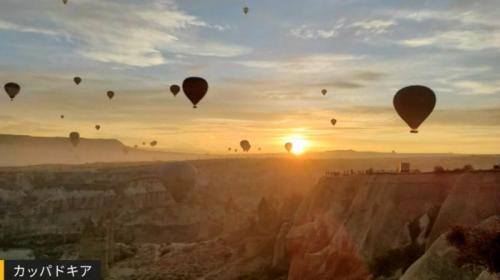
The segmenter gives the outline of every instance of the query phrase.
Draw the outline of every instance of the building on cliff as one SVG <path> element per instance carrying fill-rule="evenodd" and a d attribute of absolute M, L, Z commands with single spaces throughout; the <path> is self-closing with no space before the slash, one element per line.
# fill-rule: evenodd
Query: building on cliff
<path fill-rule="evenodd" d="M 401 162 L 400 167 L 400 173 L 410 173 L 410 163 L 406 162 Z"/>

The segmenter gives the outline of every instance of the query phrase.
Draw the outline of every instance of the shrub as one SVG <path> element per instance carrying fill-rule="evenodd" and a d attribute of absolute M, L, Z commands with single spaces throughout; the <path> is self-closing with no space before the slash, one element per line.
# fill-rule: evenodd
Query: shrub
<path fill-rule="evenodd" d="M 445 171 L 445 169 L 441 166 L 435 166 L 434 169 L 434 173 L 444 173 Z"/>
<path fill-rule="evenodd" d="M 470 164 L 468 164 L 463 167 L 463 171 L 473 171 L 474 169 L 474 167 Z"/>
<path fill-rule="evenodd" d="M 500 273 L 500 232 L 496 231 L 469 227 L 455 226 L 447 236 L 447 240 L 449 244 L 457 248 L 459 252 L 459 255 L 456 260 L 457 265 L 461 266 L 470 265 L 476 265 L 485 267 L 491 273 Z"/>

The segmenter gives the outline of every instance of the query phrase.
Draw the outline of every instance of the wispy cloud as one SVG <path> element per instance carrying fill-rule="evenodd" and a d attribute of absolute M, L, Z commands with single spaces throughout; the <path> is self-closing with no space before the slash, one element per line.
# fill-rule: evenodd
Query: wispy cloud
<path fill-rule="evenodd" d="M 6 30 L 18 32 L 32 33 L 36 33 L 44 35 L 53 36 L 57 36 L 61 35 L 60 32 L 53 30 L 35 27 L 26 26 L 2 20 L 0 20 L 0 30 Z"/>
<path fill-rule="evenodd" d="M 337 69 L 337 71 L 340 63 L 346 63 L 363 59 L 363 57 L 346 54 L 316 54 L 312 55 L 309 55 L 287 58 L 268 60 L 254 60 L 238 61 L 235 63 L 252 68 L 273 70 L 278 72 L 299 73 L 323 73 Z"/>
<path fill-rule="evenodd" d="M 377 35 L 382 34 L 388 32 L 389 29 L 394 26 L 398 24 L 397 23 L 396 21 L 391 19 L 385 20 L 378 19 L 376 20 L 366 20 L 355 22 L 350 25 L 350 27 L 357 29 L 356 34 L 357 35 L 369 34 L 373 34 Z"/>
<path fill-rule="evenodd" d="M 466 95 L 490 95 L 500 93 L 500 83 L 496 82 L 495 84 L 491 84 L 483 82 L 471 81 L 459 81 L 455 83 L 455 86 L 460 89 L 461 92 Z"/>
<path fill-rule="evenodd" d="M 303 25 L 290 30 L 290 34 L 295 37 L 306 40 L 311 39 L 330 39 L 335 38 L 341 35 L 352 34 L 359 36 L 368 36 L 379 35 L 388 32 L 391 27 L 397 25 L 397 21 L 390 19 L 367 19 L 349 23 L 344 17 L 336 22 L 332 27 L 320 27 L 312 25 Z"/>
<path fill-rule="evenodd" d="M 242 55 L 251 52 L 250 48 L 229 43 L 214 41 L 207 38 L 202 44 L 197 34 L 199 28 L 211 29 L 221 32 L 231 29 L 228 25 L 212 24 L 208 23 L 179 9 L 173 1 L 148 1 L 150 5 L 105 1 L 75 1 L 61 11 L 54 12 L 54 8 L 46 1 L 38 2 L 39 14 L 29 13 L 23 14 L 22 4 L 17 1 L 8 0 L 10 5 L 19 7 L 15 17 L 7 15 L 10 20 L 0 20 L 0 29 L 22 32 L 29 32 L 52 36 L 58 36 L 63 32 L 68 35 L 76 53 L 93 60 L 141 67 L 157 65 L 167 63 L 168 59 L 164 53 L 169 52 L 189 55 L 204 56 L 229 57 Z M 45 22 L 46 28 L 39 28 L 40 22 Z M 18 19 L 22 19 L 23 23 L 17 23 Z"/>
<path fill-rule="evenodd" d="M 401 44 L 410 47 L 415 47 L 434 46 L 442 48 L 470 51 L 478 51 L 488 49 L 496 49 L 500 48 L 500 34 L 487 31 L 477 30 L 479 31 L 454 31 L 442 32 L 429 37 L 416 38 L 408 39 L 401 41 Z"/>
<path fill-rule="evenodd" d="M 290 34 L 295 37 L 302 39 L 330 39 L 338 36 L 341 29 L 344 25 L 343 21 L 339 21 L 338 23 L 331 27 L 325 28 L 317 28 L 307 25 L 303 25 L 299 27 L 294 28 L 290 30 Z"/>

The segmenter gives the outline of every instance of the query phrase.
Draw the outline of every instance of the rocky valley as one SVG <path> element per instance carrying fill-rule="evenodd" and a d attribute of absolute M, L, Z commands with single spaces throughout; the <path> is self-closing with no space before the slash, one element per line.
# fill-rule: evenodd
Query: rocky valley
<path fill-rule="evenodd" d="M 491 170 L 436 172 L 400 174 L 393 172 L 332 172 L 332 170 L 350 170 L 369 165 L 373 160 L 339 160 L 335 162 L 285 159 L 222 159 L 166 163 L 94 164 L 74 166 L 40 166 L 0 169 L 0 258 L 75 259 L 98 259 L 102 261 L 107 279 L 285 279 L 293 280 L 328 279 L 497 279 L 482 267 L 460 267 L 454 262 L 457 252 L 446 240 L 445 235 L 454 226 L 480 226 L 500 229 L 500 172 Z M 389 168 L 393 160 L 382 160 L 378 167 Z"/>

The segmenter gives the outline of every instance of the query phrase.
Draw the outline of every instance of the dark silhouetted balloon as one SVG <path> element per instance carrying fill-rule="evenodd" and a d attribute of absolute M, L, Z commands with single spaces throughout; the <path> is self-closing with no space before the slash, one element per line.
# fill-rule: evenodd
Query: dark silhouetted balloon
<path fill-rule="evenodd" d="M 108 90 L 107 95 L 110 100 L 113 99 L 113 98 L 115 94 L 113 91 L 109 91 Z"/>
<path fill-rule="evenodd" d="M 244 150 L 242 151 L 248 152 L 251 148 L 251 146 L 248 140 L 243 140 L 241 141 L 240 142 L 240 147 Z"/>
<path fill-rule="evenodd" d="M 238 152 L 238 149 L 234 149 L 234 152 Z"/>
<path fill-rule="evenodd" d="M 79 77 L 74 77 L 73 81 L 74 81 L 76 85 L 79 85 L 82 81 L 83 80 Z"/>
<path fill-rule="evenodd" d="M 80 140 L 80 134 L 77 132 L 71 132 L 69 135 L 69 137 L 71 144 L 75 147 L 79 144 Z"/>
<path fill-rule="evenodd" d="M 231 151 L 233 149 L 230 147 L 228 147 L 228 151 Z"/>
<path fill-rule="evenodd" d="M 326 95 L 327 91 L 326 89 L 322 89 L 321 93 L 324 95 Z"/>
<path fill-rule="evenodd" d="M 249 13 L 249 7 L 245 7 L 244 6 L 243 11 L 245 15 Z"/>
<path fill-rule="evenodd" d="M 100 130 L 101 126 L 100 125 L 96 125 L 95 128 L 96 130 Z"/>
<path fill-rule="evenodd" d="M 152 141 L 150 144 L 151 147 L 155 147 L 158 143 L 157 141 Z"/>
<path fill-rule="evenodd" d="M 192 103 L 194 108 L 197 108 L 197 104 L 203 99 L 206 94 L 208 90 L 208 84 L 206 80 L 202 78 L 198 77 L 188 77 L 190 78 L 185 79 L 183 83 L 182 88 L 184 92 L 187 97 Z"/>
<path fill-rule="evenodd" d="M 290 153 L 293 147 L 293 144 L 291 142 L 287 142 L 284 147 L 285 147 L 286 150 Z"/>
<path fill-rule="evenodd" d="M 408 125 L 411 129 L 411 133 L 418 133 L 418 128 L 432 112 L 436 103 L 436 97 L 434 92 L 429 88 L 424 86 L 420 86 L 412 86 L 406 87 L 398 91 L 394 97 L 393 102 L 396 111 L 400 116 Z"/>
<path fill-rule="evenodd" d="M 66 117 L 63 115 L 61 115 L 60 118 L 63 119 Z"/>
<path fill-rule="evenodd" d="M 181 88 L 177 85 L 172 85 L 170 88 L 171 93 L 175 96 L 180 92 Z"/>
<path fill-rule="evenodd" d="M 143 142 L 142 145 L 145 146 L 146 144 L 146 142 Z"/>
<path fill-rule="evenodd" d="M 68 0 L 62 0 L 65 5 L 68 3 Z"/>
<path fill-rule="evenodd" d="M 337 120 L 333 118 L 332 120 L 331 118 L 331 123 L 334 127 L 336 125 L 337 121 Z"/>
<path fill-rule="evenodd" d="M 18 95 L 21 89 L 20 85 L 16 83 L 15 83 L 10 82 L 4 85 L 4 89 L 9 97 L 10 97 L 11 101 Z"/>
<path fill-rule="evenodd" d="M 193 190 L 196 186 L 198 181 L 198 172 L 196 168 L 189 163 L 185 162 L 173 162 L 164 164 L 158 167 L 158 176 L 160 180 L 167 190 L 171 195 L 176 202 L 180 202 L 184 201 L 188 199 Z"/>

